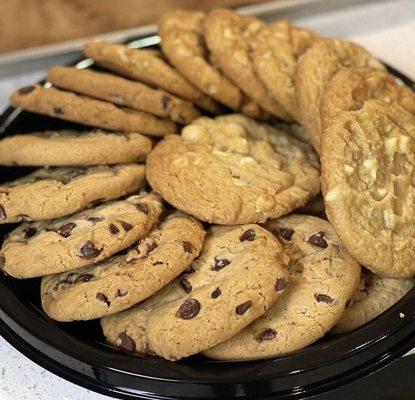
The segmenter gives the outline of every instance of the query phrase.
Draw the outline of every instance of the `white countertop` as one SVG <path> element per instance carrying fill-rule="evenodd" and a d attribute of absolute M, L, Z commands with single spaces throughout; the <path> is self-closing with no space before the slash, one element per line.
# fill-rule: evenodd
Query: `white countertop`
<path fill-rule="evenodd" d="M 329 37 L 347 38 L 365 46 L 379 58 L 415 79 L 415 48 L 414 44 L 415 32 L 415 0 L 388 0 L 327 13 L 317 16 L 298 18 L 295 22 L 301 26 L 312 28 L 322 35 Z M 0 400 L 57 400 L 102 400 L 110 398 L 92 392 L 64 380 L 41 368 L 16 351 L 0 337 Z M 44 71 L 37 71 L 33 73 L 0 80 L 0 109 L 4 108 L 7 104 L 10 93 L 17 88 L 37 81 L 44 75 Z"/>

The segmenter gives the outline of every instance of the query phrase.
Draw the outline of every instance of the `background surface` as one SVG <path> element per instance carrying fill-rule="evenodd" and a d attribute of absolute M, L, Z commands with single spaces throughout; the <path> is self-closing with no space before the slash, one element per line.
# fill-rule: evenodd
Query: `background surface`
<path fill-rule="evenodd" d="M 320 15 L 293 19 L 296 24 L 316 30 L 321 36 L 343 38 L 355 41 L 366 47 L 380 59 L 415 79 L 415 0 L 387 0 L 325 13 Z M 89 391 L 66 381 L 44 370 L 20 354 L 0 337 L 0 400 L 104 400 L 110 398 Z M 341 389 L 324 398 L 338 400 L 349 399 L 382 400 L 397 399 L 408 400 L 415 399 L 415 355 L 402 360 L 394 366 L 371 377 L 363 384 L 357 383 Z M 9 96 L 13 90 L 36 81 L 44 76 L 45 71 L 35 71 L 31 73 L 0 79 L 0 111 L 7 106 Z M 314 399 L 322 400 L 322 396 Z"/>

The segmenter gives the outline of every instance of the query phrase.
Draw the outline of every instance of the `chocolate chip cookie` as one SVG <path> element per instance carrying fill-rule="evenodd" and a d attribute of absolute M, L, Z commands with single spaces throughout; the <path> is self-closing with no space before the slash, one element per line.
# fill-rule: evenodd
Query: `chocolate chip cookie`
<path fill-rule="evenodd" d="M 357 110 L 363 105 L 365 101 L 372 99 L 378 99 L 395 106 L 400 106 L 415 116 L 415 94 L 413 90 L 398 81 L 386 71 L 364 68 L 349 68 L 340 71 L 331 79 L 326 88 L 322 99 L 321 114 L 322 129 L 324 130 L 339 114 L 345 111 L 353 111 Z"/>
<path fill-rule="evenodd" d="M 230 10 L 214 10 L 208 14 L 204 21 L 204 33 L 207 46 L 217 64 L 224 74 L 238 86 L 248 97 L 253 99 L 262 107 L 270 113 L 284 120 L 292 120 L 291 116 L 287 112 L 276 100 L 269 96 L 268 92 L 255 72 L 250 54 L 256 45 L 256 37 L 261 28 L 266 24 L 259 20 L 246 15 L 240 15 Z"/>
<path fill-rule="evenodd" d="M 219 117 L 214 120 L 207 118 L 200 118 L 183 129 L 182 136 L 169 136 L 155 147 L 148 157 L 147 168 L 147 177 L 152 187 L 174 206 L 204 221 L 228 225 L 252 222 L 264 222 L 269 218 L 284 215 L 301 206 L 320 192 L 318 161 L 310 145 L 295 139 L 282 130 L 266 124 L 262 124 L 241 115 Z"/>
<path fill-rule="evenodd" d="M 94 41 L 85 44 L 84 51 L 86 56 L 92 58 L 94 62 L 103 67 L 116 72 L 131 79 L 141 81 L 151 86 L 162 89 L 179 97 L 190 101 L 194 103 L 199 107 L 209 112 L 216 114 L 221 111 L 220 107 L 209 97 L 204 94 L 192 85 L 178 72 L 165 62 L 165 60 L 153 51 L 133 49 L 123 45 L 100 41 Z"/>
<path fill-rule="evenodd" d="M 353 294 L 358 284 L 360 275 L 360 266 L 353 260 L 328 222 L 315 217 L 294 215 L 268 222 L 266 226 L 280 239 L 289 258 L 289 278 L 284 293 L 267 312 L 235 336 L 202 353 L 208 357 L 224 360 L 244 360 L 270 358 L 303 348 L 321 338 L 341 318 L 346 304 Z"/>
<path fill-rule="evenodd" d="M 187 124 L 200 115 L 198 111 L 190 102 L 182 100 L 162 90 L 152 88 L 139 82 L 133 81 L 111 74 L 85 69 L 79 69 L 72 67 L 53 67 L 48 72 L 46 79 L 54 85 L 60 88 L 89 96 L 116 104 L 120 106 L 125 106 L 140 111 L 155 115 L 162 118 L 170 118 L 171 120 L 180 124 Z"/>
<path fill-rule="evenodd" d="M 383 278 L 376 275 L 365 269 L 362 269 L 362 274 L 359 286 L 350 300 L 346 305 L 346 309 L 342 317 L 331 330 L 331 333 L 337 334 L 350 332 L 367 323 L 391 307 L 403 297 L 407 292 L 413 288 L 414 284 L 413 279 L 401 279 Z"/>
<path fill-rule="evenodd" d="M 158 195 L 143 190 L 140 194 L 131 196 L 126 199 L 105 203 L 101 206 L 78 213 L 66 218 L 49 221 L 40 221 L 29 223 L 24 223 L 14 230 L 10 234 L 3 244 L 0 253 L 3 265 L 2 269 L 8 274 L 18 278 L 28 278 L 52 274 L 79 268 L 102 260 L 129 246 L 147 234 L 156 222 L 163 209 L 162 201 Z"/>
<path fill-rule="evenodd" d="M 287 284 L 286 257 L 279 241 L 264 229 L 256 225 L 244 225 L 236 227 L 212 227 L 208 233 L 200 256 L 182 276 L 164 288 L 149 300 L 122 313 L 107 317 L 102 320 L 103 331 L 109 343 L 127 351 L 145 354 L 155 354 L 170 360 L 177 360 L 199 352 L 227 339 L 235 334 L 261 315 L 279 298 Z"/>
<path fill-rule="evenodd" d="M 257 45 L 252 53 L 252 58 L 255 70 L 272 97 L 288 111 L 296 120 L 300 120 L 295 88 L 294 78 L 297 65 L 299 60 L 304 54 L 319 38 L 317 34 L 310 30 L 299 28 L 286 21 L 282 20 L 263 27 L 258 33 L 256 40 Z"/>
<path fill-rule="evenodd" d="M 328 218 L 347 249 L 357 261 L 379 275 L 394 278 L 408 278 L 415 274 L 415 194 L 415 117 L 400 107 L 396 107 L 379 100 L 368 100 L 358 111 L 347 111 L 337 116 L 336 120 L 325 129 L 322 142 L 322 187 Z"/>
<path fill-rule="evenodd" d="M 148 234 L 140 240 L 138 244 L 126 254 L 116 256 L 95 265 L 88 266 L 77 270 L 43 278 L 41 288 L 41 295 L 43 308 L 50 317 L 60 321 L 87 320 L 122 311 L 147 298 L 159 290 L 186 269 L 199 254 L 202 246 L 205 232 L 201 224 L 194 219 L 179 212 L 174 212 Z M 124 227 L 115 224 L 112 229 L 121 232 Z"/>
<path fill-rule="evenodd" d="M 320 151 L 321 129 L 321 109 L 322 97 L 327 85 L 336 73 L 342 69 L 355 67 L 359 68 L 364 67 L 381 70 L 384 69 L 383 65 L 379 62 L 366 50 L 360 46 L 351 42 L 338 40 L 320 40 L 313 45 L 304 55 L 299 62 L 296 70 L 295 83 L 301 123 L 306 129 L 311 138 L 314 147 L 318 152 Z"/>
<path fill-rule="evenodd" d="M 83 166 L 137 162 L 144 161 L 153 146 L 149 138 L 138 133 L 111 133 L 99 130 L 82 132 L 71 130 L 63 130 L 61 131 L 53 131 L 35 132 L 24 134 L 18 134 L 6 137 L 0 141 L 0 165 L 40 166 Z"/>
<path fill-rule="evenodd" d="M 22 221 L 45 220 L 66 216 L 91 206 L 98 201 L 112 200 L 136 191 L 145 184 L 145 166 L 136 164 L 123 164 L 125 165 L 103 166 L 83 168 L 79 167 L 75 168 L 50 168 L 39 169 L 24 177 L 13 181 L 0 184 L 0 223 L 9 223 Z"/>
<path fill-rule="evenodd" d="M 117 131 L 138 132 L 153 136 L 161 136 L 176 133 L 176 125 L 170 120 L 158 118 L 150 114 L 122 107 L 118 107 L 110 103 L 50 87 L 44 87 L 40 85 L 34 85 L 20 89 L 12 94 L 11 98 L 11 102 L 15 107 L 19 107 L 25 110 L 83 124 L 99 128 Z"/>

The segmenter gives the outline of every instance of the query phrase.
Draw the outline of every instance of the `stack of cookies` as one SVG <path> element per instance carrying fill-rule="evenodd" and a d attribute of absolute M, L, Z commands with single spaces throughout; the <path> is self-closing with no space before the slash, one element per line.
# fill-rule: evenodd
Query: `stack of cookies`
<path fill-rule="evenodd" d="M 227 10 L 215 10 L 208 14 L 176 10 L 161 17 L 159 28 L 162 49 L 136 49 L 104 42 L 86 43 L 85 54 L 93 60 L 93 68 L 54 67 L 48 71 L 47 84 L 25 87 L 12 95 L 12 104 L 25 110 L 88 125 L 85 131 L 34 132 L 6 137 L 0 141 L 0 165 L 41 167 L 25 177 L 0 185 L 0 223 L 20 223 L 5 240 L 0 251 L 0 269 L 18 279 L 42 277 L 41 298 L 45 314 L 61 322 L 99 318 L 108 343 L 128 352 L 176 360 L 196 354 L 220 360 L 248 360 L 274 357 L 303 348 L 327 334 L 347 333 L 361 326 L 392 306 L 413 287 L 415 244 L 415 93 L 393 77 L 367 50 L 347 41 L 322 39 L 315 33 L 281 20 L 269 25 L 259 20 Z"/>

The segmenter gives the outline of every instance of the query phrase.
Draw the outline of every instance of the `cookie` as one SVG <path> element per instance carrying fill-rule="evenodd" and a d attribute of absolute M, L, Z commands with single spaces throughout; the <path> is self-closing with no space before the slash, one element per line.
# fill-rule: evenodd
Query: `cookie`
<path fill-rule="evenodd" d="M 366 68 L 349 68 L 338 72 L 331 80 L 328 84 L 322 98 L 321 115 L 322 129 L 329 125 L 331 121 L 336 119 L 336 116 L 345 111 L 353 111 L 357 110 L 363 105 L 365 101 L 372 99 L 378 99 L 395 106 L 399 105 L 415 116 L 415 94 L 413 90 L 398 81 L 386 71 L 377 70 Z"/>
<path fill-rule="evenodd" d="M 28 111 L 79 123 L 99 128 L 117 131 L 138 132 L 153 136 L 161 136 L 176 133 L 176 125 L 170 120 L 158 118 L 150 114 L 126 108 L 118 107 L 110 103 L 50 87 L 43 87 L 40 85 L 32 85 L 21 89 L 13 93 L 11 97 L 11 102 L 15 107 L 19 107 Z"/>
<path fill-rule="evenodd" d="M 162 90 L 152 88 L 139 82 L 133 81 L 107 73 L 99 72 L 88 69 L 79 69 L 72 67 L 53 67 L 48 72 L 46 79 L 54 85 L 60 88 L 99 99 L 147 113 L 152 114 L 161 118 L 169 118 L 173 121 L 183 125 L 189 123 L 201 114 L 198 111 L 190 102 L 182 100 Z"/>
<path fill-rule="evenodd" d="M 101 66 L 131 79 L 141 81 L 151 86 L 162 89 L 179 97 L 190 101 L 194 103 L 199 107 L 209 112 L 216 114 L 220 112 L 220 108 L 214 101 L 192 85 L 179 73 L 169 65 L 165 61 L 162 57 L 150 50 L 136 49 L 130 48 L 124 45 L 117 44 L 101 41 L 93 41 L 85 44 L 84 53 L 87 57 L 93 58 L 94 62 Z"/>
<path fill-rule="evenodd" d="M 334 334 L 348 333 L 356 329 L 370 321 L 391 307 L 404 296 L 407 292 L 413 288 L 414 284 L 413 279 L 401 279 L 383 278 L 376 275 L 365 269 L 362 269 L 362 274 L 359 286 L 349 302 L 342 317 L 330 331 Z"/>
<path fill-rule="evenodd" d="M 270 96 L 255 72 L 251 58 L 251 52 L 255 47 L 257 34 L 264 25 L 262 21 L 246 15 L 240 15 L 230 10 L 214 10 L 208 14 L 204 21 L 204 33 L 207 46 L 214 59 L 224 74 L 236 84 L 248 97 L 253 99 L 262 107 L 270 113 L 284 120 L 291 120 L 292 118 L 282 106 Z"/>
<path fill-rule="evenodd" d="M 268 222 L 266 226 L 282 241 L 285 251 L 289 257 L 289 277 L 287 286 L 283 294 L 267 312 L 235 336 L 203 353 L 207 357 L 223 360 L 249 360 L 276 357 L 300 349 L 323 337 L 342 316 L 346 304 L 353 294 L 358 284 L 360 276 L 360 266 L 353 260 L 328 222 L 316 217 L 294 215 Z"/>
<path fill-rule="evenodd" d="M 103 166 L 84 168 L 67 168 L 63 167 L 52 169 L 46 168 L 37 170 L 22 178 L 0 184 L 0 223 L 9 223 L 22 221 L 45 220 L 66 216 L 91 206 L 94 202 L 115 199 L 127 194 L 134 192 L 145 184 L 145 166 L 136 164 L 124 164 L 126 165 Z"/>
<path fill-rule="evenodd" d="M 299 62 L 296 70 L 295 83 L 297 98 L 300 114 L 300 121 L 310 136 L 313 145 L 317 152 L 320 152 L 321 129 L 321 110 L 322 96 L 329 82 L 338 71 L 342 69 L 356 67 L 366 67 L 380 70 L 384 69 L 383 65 L 374 58 L 368 51 L 356 44 L 347 41 L 335 40 L 320 40 L 313 45 L 304 55 Z"/>
<path fill-rule="evenodd" d="M 266 124 L 262 124 L 241 115 L 219 117 L 214 120 L 207 118 L 200 118 L 183 129 L 182 136 L 169 136 L 155 147 L 149 155 L 147 161 L 147 178 L 151 186 L 167 201 L 174 206 L 204 221 L 227 225 L 255 222 L 264 222 L 269 218 L 284 215 L 305 204 L 320 192 L 318 162 L 311 146 L 299 141 L 288 135 L 285 131 Z"/>
<path fill-rule="evenodd" d="M 186 273 L 145 302 L 119 314 L 104 318 L 101 323 L 104 333 L 109 343 L 127 351 L 145 354 L 155 354 L 170 360 L 177 360 L 200 352 L 234 335 L 255 319 L 261 316 L 282 294 L 287 283 L 286 258 L 281 245 L 275 237 L 264 229 L 256 225 L 244 225 L 236 227 L 213 227 L 209 231 L 200 255 Z"/>
<path fill-rule="evenodd" d="M 157 220 L 162 211 L 162 202 L 160 196 L 144 191 L 139 194 L 131 196 L 126 199 L 105 203 L 98 207 L 77 213 L 68 217 L 50 221 L 40 221 L 29 223 L 24 223 L 14 230 L 10 234 L 3 244 L 0 253 L 2 261 L 2 269 L 8 274 L 18 278 L 28 278 L 47 275 L 75 269 L 100 261 L 131 245 L 148 233 Z"/>
<path fill-rule="evenodd" d="M 253 102 L 241 93 L 240 89 L 221 73 L 219 69 L 209 59 L 210 56 L 205 43 L 203 32 L 203 22 L 206 15 L 201 12 L 196 12 L 181 10 L 174 10 L 164 14 L 159 21 L 159 35 L 161 38 L 161 46 L 164 54 L 173 66 L 179 71 L 195 86 L 210 97 L 234 111 L 240 111 L 244 110 L 249 116 L 260 119 L 262 112 L 259 105 L 252 104 Z"/>
<path fill-rule="evenodd" d="M 0 165 L 40 166 L 80 166 L 125 163 L 144 161 L 153 146 L 150 139 L 138 133 L 111 133 L 100 131 L 79 132 L 72 130 L 35 132 L 24 134 L 18 134 L 6 137 L 0 141 Z"/>
<path fill-rule="evenodd" d="M 264 26 L 258 33 L 256 40 L 257 45 L 252 53 L 252 59 L 255 70 L 258 76 L 274 99 L 291 115 L 297 120 L 300 120 L 295 88 L 294 78 L 297 65 L 299 60 L 303 55 L 319 38 L 313 31 L 296 27 L 287 21 L 281 20 L 269 25 Z"/>
<path fill-rule="evenodd" d="M 324 132 L 322 144 L 322 187 L 328 218 L 347 249 L 357 261 L 379 275 L 394 278 L 409 278 L 415 274 L 415 190 L 415 117 L 399 107 L 395 107 L 380 100 L 368 100 L 359 110 L 342 113 Z"/>
<path fill-rule="evenodd" d="M 41 286 L 41 296 L 43 309 L 52 318 L 59 321 L 86 320 L 100 317 L 122 311 L 151 296 L 186 269 L 198 255 L 201 249 L 205 233 L 201 224 L 192 218 L 176 211 L 140 240 L 138 244 L 126 254 L 116 256 L 95 265 L 91 265 L 77 270 L 61 274 L 44 277 Z M 116 228 L 122 231 L 122 225 Z"/>

